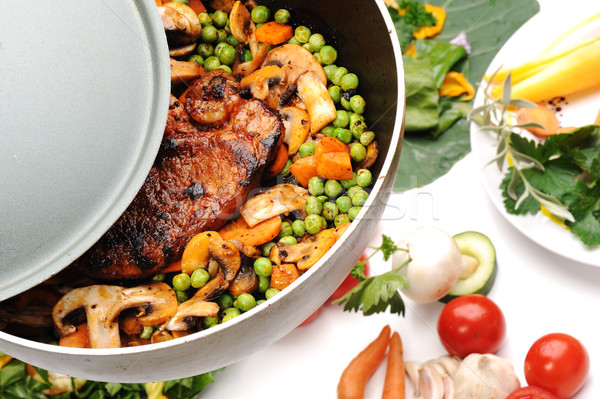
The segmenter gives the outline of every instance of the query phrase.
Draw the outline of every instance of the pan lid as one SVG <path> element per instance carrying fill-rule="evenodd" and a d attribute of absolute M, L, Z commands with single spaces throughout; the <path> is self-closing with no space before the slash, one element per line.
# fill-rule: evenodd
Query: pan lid
<path fill-rule="evenodd" d="M 168 48 L 162 24 L 155 4 L 152 0 L 109 0 L 95 1 L 64 0 L 57 2 L 5 2 L 0 15 L 0 130 L 2 141 L 0 149 L 0 301 L 36 285 L 60 271 L 88 249 L 119 217 L 136 195 L 149 171 L 159 148 L 167 117 L 170 87 L 170 73 Z"/>

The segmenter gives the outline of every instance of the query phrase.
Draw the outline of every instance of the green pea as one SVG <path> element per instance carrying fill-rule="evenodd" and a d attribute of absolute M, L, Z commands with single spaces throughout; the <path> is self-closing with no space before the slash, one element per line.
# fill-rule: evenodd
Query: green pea
<path fill-rule="evenodd" d="M 305 219 L 304 221 L 306 230 L 309 234 L 314 234 L 312 235 L 319 233 L 323 227 L 321 217 L 317 214 L 309 214 Z"/>
<path fill-rule="evenodd" d="M 337 114 L 336 118 L 333 122 L 334 127 L 340 127 L 344 128 L 348 126 L 349 120 L 349 115 L 347 111 L 343 110 L 337 110 L 336 113 Z M 333 86 L 331 87 L 335 87 L 337 86 Z"/>
<path fill-rule="evenodd" d="M 323 194 L 324 190 L 324 184 L 323 179 L 317 176 L 315 176 L 310 178 L 309 182 L 307 187 L 309 192 L 312 196 L 318 196 Z"/>
<path fill-rule="evenodd" d="M 305 211 L 310 215 L 316 215 L 321 213 L 322 211 L 322 204 L 317 197 L 313 196 L 309 196 L 306 201 L 305 206 Z M 308 226 L 305 227 L 308 229 Z"/>
<path fill-rule="evenodd" d="M 224 310 L 223 309 L 223 313 L 222 322 L 226 322 L 232 319 L 241 315 L 241 313 L 240 309 L 234 307 L 230 307 Z"/>
<path fill-rule="evenodd" d="M 349 124 L 352 125 L 353 125 L 360 121 L 364 122 L 364 116 L 353 112 L 352 114 L 351 112 L 349 119 L 350 119 Z"/>
<path fill-rule="evenodd" d="M 233 297 L 228 293 L 223 293 L 216 301 L 222 311 L 233 306 Z"/>
<path fill-rule="evenodd" d="M 189 289 L 191 285 L 191 280 L 189 275 L 185 273 L 180 273 L 176 275 L 175 275 L 172 280 L 172 285 L 175 290 L 180 291 L 185 291 Z"/>
<path fill-rule="evenodd" d="M 244 312 L 250 310 L 256 306 L 256 301 L 253 295 L 248 293 L 243 293 L 239 295 L 239 296 L 234 302 L 234 306 Z"/>
<path fill-rule="evenodd" d="M 334 137 L 340 141 L 346 144 L 350 143 L 352 140 L 352 134 L 350 130 L 345 128 L 337 127 L 334 131 Z"/>
<path fill-rule="evenodd" d="M 331 82 L 331 77 L 333 73 L 337 68 L 338 67 L 334 64 L 329 64 L 331 65 L 325 65 L 323 68 L 327 78 L 328 82 Z"/>
<path fill-rule="evenodd" d="M 365 190 L 361 187 L 357 185 L 354 185 L 347 190 L 347 195 L 352 198 L 357 192 L 363 191 Z"/>
<path fill-rule="evenodd" d="M 350 149 L 350 153 L 352 160 L 356 162 L 360 162 L 364 160 L 366 157 L 366 147 L 359 143 L 353 143 Z"/>
<path fill-rule="evenodd" d="M 248 49 L 244 49 L 244 62 L 247 62 L 252 60 L 253 58 L 251 51 Z"/>
<path fill-rule="evenodd" d="M 201 324 L 204 330 L 215 326 L 218 325 L 219 320 L 217 316 L 212 317 L 210 316 L 203 316 L 205 317 L 201 317 Z"/>
<path fill-rule="evenodd" d="M 331 199 L 336 198 L 342 194 L 343 188 L 340 182 L 336 180 L 330 179 L 325 182 L 324 189 L 324 193 Z"/>
<path fill-rule="evenodd" d="M 221 64 L 218 57 L 216 56 L 211 56 L 205 59 L 204 67 L 205 67 L 207 71 L 211 71 L 217 69 Z"/>
<path fill-rule="evenodd" d="M 348 212 L 348 216 L 351 221 L 356 219 L 358 215 L 362 208 L 358 206 L 354 206 L 350 208 Z"/>
<path fill-rule="evenodd" d="M 358 185 L 362 187 L 365 187 L 369 186 L 372 182 L 372 174 L 370 170 L 366 169 L 359 169 L 357 172 L 357 181 Z"/>
<path fill-rule="evenodd" d="M 359 140 L 362 133 L 366 131 L 367 130 L 367 126 L 365 122 L 361 120 L 357 120 L 355 123 L 350 126 L 350 130 L 353 137 Z"/>
<path fill-rule="evenodd" d="M 305 225 L 303 220 L 297 219 L 292 224 L 292 228 L 294 232 L 294 235 L 298 237 L 303 236 L 306 232 L 306 230 Z"/>
<path fill-rule="evenodd" d="M 297 40 L 295 36 L 291 37 L 288 41 L 289 45 L 290 44 L 302 45 L 302 43 L 301 43 Z"/>
<path fill-rule="evenodd" d="M 252 21 L 256 24 L 262 24 L 267 22 L 270 18 L 271 13 L 269 8 L 265 6 L 261 5 L 260 6 L 254 7 L 251 12 L 251 17 Z"/>
<path fill-rule="evenodd" d="M 232 74 L 232 69 L 227 65 L 220 65 L 216 68 L 219 69 L 221 69 L 227 72 L 228 74 Z"/>
<path fill-rule="evenodd" d="M 294 245 L 298 243 L 296 238 L 293 236 L 284 236 L 286 237 L 282 237 L 279 241 L 281 243 L 290 245 Z"/>
<path fill-rule="evenodd" d="M 187 60 L 191 62 L 194 61 L 200 65 L 201 66 L 205 65 L 204 64 L 204 59 L 201 55 L 197 54 L 192 54 Z"/>
<path fill-rule="evenodd" d="M 175 290 L 176 298 L 177 302 L 180 304 L 186 302 L 189 298 L 189 296 L 187 292 L 185 291 L 179 291 Z"/>
<path fill-rule="evenodd" d="M 301 157 L 303 158 L 309 156 L 314 155 L 316 146 L 314 142 L 305 142 L 300 145 L 300 146 L 298 150 Z"/>
<path fill-rule="evenodd" d="M 272 298 L 273 296 L 277 295 L 280 291 L 279 289 L 271 287 L 265 291 L 265 296 L 266 300 L 268 300 Z"/>
<path fill-rule="evenodd" d="M 234 36 L 230 35 L 228 35 L 226 39 L 226 42 L 232 46 L 236 46 L 240 43 Z"/>
<path fill-rule="evenodd" d="M 209 273 L 205 270 L 200 268 L 193 271 L 191 277 L 191 286 L 194 288 L 199 288 L 203 286 L 209 281 L 210 277 Z"/>
<path fill-rule="evenodd" d="M 160 274 L 155 274 L 152 279 L 153 281 L 162 282 L 166 279 L 166 274 L 164 273 L 158 273 Z"/>
<path fill-rule="evenodd" d="M 337 59 L 337 51 L 332 46 L 328 45 L 325 45 L 320 48 L 319 52 L 321 60 L 322 60 L 323 64 L 328 65 L 334 64 Z"/>
<path fill-rule="evenodd" d="M 214 46 L 214 55 L 217 55 L 215 56 L 220 57 L 222 51 L 225 46 L 227 46 L 229 45 L 225 42 L 220 42 Z"/>
<path fill-rule="evenodd" d="M 350 98 L 350 106 L 353 112 L 354 112 L 358 114 L 363 114 L 366 106 L 366 102 L 362 96 L 359 95 L 355 95 Z"/>
<path fill-rule="evenodd" d="M 213 21 L 211 17 L 208 13 L 201 13 L 197 15 L 203 28 L 207 26 L 212 25 Z"/>
<path fill-rule="evenodd" d="M 323 217 L 328 221 L 334 221 L 335 217 L 337 216 L 339 212 L 338 208 L 335 203 L 330 202 L 328 202 L 324 204 L 323 211 Z"/>
<path fill-rule="evenodd" d="M 313 52 L 312 47 L 310 44 L 311 43 L 305 43 L 301 46 L 304 48 L 308 51 L 312 53 Z"/>
<path fill-rule="evenodd" d="M 265 257 L 269 257 L 272 247 L 276 245 L 276 243 L 271 241 L 266 243 L 261 246 L 261 254 Z"/>
<path fill-rule="evenodd" d="M 272 264 L 271 260 L 267 257 L 259 257 L 254 261 L 253 266 L 255 272 L 258 276 L 267 277 L 271 275 L 272 269 Z"/>
<path fill-rule="evenodd" d="M 310 37 L 308 42 L 312 48 L 313 52 L 317 52 L 321 50 L 325 45 L 325 41 L 324 36 L 318 33 L 313 33 Z"/>
<path fill-rule="evenodd" d="M 340 84 L 341 78 L 348 73 L 348 72 L 347 68 L 343 67 L 338 67 L 332 74 L 331 79 L 332 83 L 339 86 Z"/>
<path fill-rule="evenodd" d="M 353 206 L 358 206 L 358 207 L 362 206 L 366 202 L 368 198 L 368 194 L 366 191 L 362 190 L 356 193 L 351 197 Z"/>
<path fill-rule="evenodd" d="M 362 145 L 366 147 L 367 146 L 375 139 L 375 133 L 372 131 L 366 131 L 362 133 L 359 140 Z"/>
<path fill-rule="evenodd" d="M 139 337 L 142 339 L 147 339 L 145 340 L 151 339 L 152 336 L 155 330 L 156 329 L 152 326 L 143 326 L 143 330 Z"/>
<path fill-rule="evenodd" d="M 226 40 L 229 34 L 225 29 L 220 29 L 218 30 L 217 31 L 217 37 L 215 42 L 217 43 L 226 42 Z"/>
<path fill-rule="evenodd" d="M 264 299 L 259 299 L 261 300 L 257 300 L 256 303 L 257 306 L 267 301 Z"/>
<path fill-rule="evenodd" d="M 197 47 L 196 51 L 199 55 L 203 57 L 204 59 L 214 55 L 214 48 L 211 44 L 205 43 L 199 43 Z"/>
<path fill-rule="evenodd" d="M 357 185 L 356 179 L 357 175 L 356 172 L 353 172 L 353 178 L 348 180 L 344 180 L 340 181 L 340 182 L 344 188 L 348 190 L 349 189 L 352 187 Z"/>
<path fill-rule="evenodd" d="M 351 111 L 350 103 L 345 94 L 346 93 L 343 93 L 341 98 L 340 99 L 340 104 L 344 110 Z"/>
<path fill-rule="evenodd" d="M 342 214 L 338 214 L 334 220 L 334 225 L 337 227 L 343 224 L 350 222 L 350 219 L 347 213 L 340 213 Z"/>
<path fill-rule="evenodd" d="M 293 232 L 290 221 L 282 221 L 281 224 L 280 232 L 278 234 L 276 238 L 279 239 L 283 237 L 289 236 L 293 235 Z"/>
<path fill-rule="evenodd" d="M 279 174 L 284 177 L 289 175 L 290 173 L 290 167 L 293 163 L 293 161 L 289 159 L 288 159 L 285 166 Z"/>
<path fill-rule="evenodd" d="M 311 35 L 311 31 L 308 27 L 304 26 L 299 26 L 295 29 L 294 34 L 294 36 L 298 41 L 299 42 L 303 44 L 308 42 Z"/>
<path fill-rule="evenodd" d="M 265 293 L 265 291 L 269 288 L 270 284 L 270 279 L 267 277 L 262 276 L 258 276 L 258 291 L 261 293 Z M 257 303 L 258 305 L 258 300 Z"/>
<path fill-rule="evenodd" d="M 215 26 L 222 28 L 226 26 L 227 24 L 228 19 L 228 15 L 225 11 L 221 10 L 217 10 L 213 13 L 212 17 L 212 21 L 213 21 Z"/>
<path fill-rule="evenodd" d="M 334 135 L 334 130 L 335 128 L 331 125 L 327 125 L 321 129 L 321 133 L 325 134 L 326 136 L 333 137 Z"/>
<path fill-rule="evenodd" d="M 285 9 L 279 9 L 275 12 L 274 17 L 275 21 L 276 21 L 281 24 L 287 24 L 290 20 L 290 16 L 291 18 L 289 11 Z"/>
<path fill-rule="evenodd" d="M 319 215 L 320 219 L 321 219 L 322 229 L 323 229 L 327 228 L 328 224 L 327 220 L 322 216 L 324 215 Z"/>
<path fill-rule="evenodd" d="M 328 89 L 329 94 L 335 104 L 339 103 L 342 97 L 342 93 L 340 87 L 336 85 L 331 85 Z"/>
<path fill-rule="evenodd" d="M 216 41 L 218 34 L 217 30 L 218 30 L 215 26 L 211 25 L 205 26 L 202 30 L 200 38 L 202 42 L 207 43 L 211 43 Z"/>
<path fill-rule="evenodd" d="M 345 91 L 351 90 L 357 88 L 359 83 L 357 75 L 353 73 L 348 73 L 343 76 L 340 80 L 340 84 L 341 88 Z"/>
<path fill-rule="evenodd" d="M 329 201 L 329 197 L 325 195 L 321 195 L 316 198 L 322 203 L 320 204 L 323 204 Z"/>
<path fill-rule="evenodd" d="M 347 195 L 339 196 L 336 200 L 336 204 L 338 208 L 341 213 L 347 213 L 352 204 L 351 198 Z"/>

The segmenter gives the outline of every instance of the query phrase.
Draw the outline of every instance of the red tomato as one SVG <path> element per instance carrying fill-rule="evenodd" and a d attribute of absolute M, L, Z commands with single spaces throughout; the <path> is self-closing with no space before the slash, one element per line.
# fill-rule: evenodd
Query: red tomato
<path fill-rule="evenodd" d="M 322 311 L 322 307 L 320 307 L 314 312 L 297 327 L 301 327 L 306 325 L 309 324 L 316 319 L 321 312 Z"/>
<path fill-rule="evenodd" d="M 528 386 L 526 387 L 522 387 L 511 393 L 506 399 L 558 399 L 554 395 L 543 389 L 533 386 Z"/>
<path fill-rule="evenodd" d="M 331 302 L 340 298 L 357 285 L 360 281 L 349 274 L 339 287 L 334 292 L 330 297 L 328 301 Z M 368 260 L 364 266 L 364 272 L 365 276 L 369 277 L 369 265 Z M 361 261 L 364 261 L 366 259 L 366 255 L 363 254 L 360 258 Z"/>
<path fill-rule="evenodd" d="M 559 333 L 552 333 L 539 338 L 531 347 L 525 358 L 525 377 L 528 383 L 542 388 L 552 393 L 559 399 L 565 399 L 570 398 L 578 392 L 584 383 L 589 371 L 590 363 L 588 352 L 579 340 L 567 334 Z"/>
<path fill-rule="evenodd" d="M 439 317 L 437 327 L 439 336 L 443 345 L 450 354 L 463 358 L 472 353 L 495 353 L 499 348 L 506 334 L 506 328 L 505 319 L 501 310 L 493 301 L 482 295 L 475 294 L 455 298 L 446 304 Z"/>

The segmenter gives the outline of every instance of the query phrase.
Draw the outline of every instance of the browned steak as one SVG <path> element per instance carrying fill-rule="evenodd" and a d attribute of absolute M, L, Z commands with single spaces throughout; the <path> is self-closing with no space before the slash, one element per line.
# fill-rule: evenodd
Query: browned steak
<path fill-rule="evenodd" d="M 159 272 L 171 262 L 179 259 L 186 243 L 197 233 L 222 227 L 238 210 L 253 189 L 257 187 L 264 169 L 274 156 L 283 134 L 283 126 L 278 116 L 257 99 L 245 100 L 238 95 L 239 86 L 231 76 L 220 70 L 207 73 L 198 79 L 185 95 L 185 105 L 172 96 L 165 133 L 158 156 L 142 188 L 126 211 L 99 241 L 75 262 L 74 266 L 96 279 L 120 279 L 143 278 Z"/>

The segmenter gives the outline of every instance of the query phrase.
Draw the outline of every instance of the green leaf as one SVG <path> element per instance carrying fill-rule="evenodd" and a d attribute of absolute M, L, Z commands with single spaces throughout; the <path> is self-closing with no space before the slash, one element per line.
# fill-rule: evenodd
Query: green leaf
<path fill-rule="evenodd" d="M 439 97 L 429 59 L 417 60 L 405 56 L 404 58 L 406 97 L 406 119 L 405 128 L 410 131 L 421 131 L 431 129 L 438 125 L 439 115 Z"/>
<path fill-rule="evenodd" d="M 429 40 L 420 39 L 415 41 L 417 56 L 418 59 L 426 59 L 430 61 L 436 88 L 439 90 L 446 75 L 459 61 L 467 57 L 467 53 L 464 47 L 451 43 Z"/>

